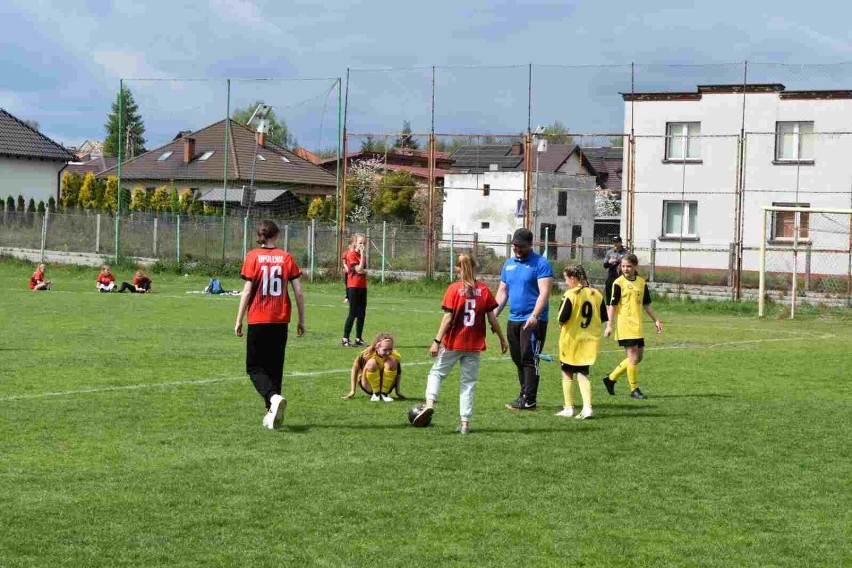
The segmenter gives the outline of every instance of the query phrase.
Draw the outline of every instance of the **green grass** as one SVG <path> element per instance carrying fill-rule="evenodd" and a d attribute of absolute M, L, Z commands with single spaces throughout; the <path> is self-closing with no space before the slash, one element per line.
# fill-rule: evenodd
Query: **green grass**
<path fill-rule="evenodd" d="M 421 431 L 406 425 L 408 403 L 372 404 L 360 393 L 354 401 L 341 400 L 354 351 L 337 347 L 345 313 L 339 284 L 306 284 L 309 336 L 289 341 L 286 371 L 285 390 L 290 403 L 283 431 L 261 430 L 262 404 L 244 373 L 244 341 L 231 334 L 238 299 L 185 294 L 204 287 L 204 276 L 156 275 L 154 295 L 98 295 L 94 290 L 95 269 L 49 268 L 56 290 L 34 294 L 25 289 L 31 266 L 7 261 L 0 268 L 0 566 L 674 566 L 839 566 L 852 564 L 852 388 L 849 381 L 852 340 L 849 311 L 816 312 L 796 320 L 733 315 L 691 302 L 662 301 L 656 306 L 667 328 L 661 336 L 651 335 L 639 378 L 648 401 L 630 401 L 625 383 L 609 398 L 599 381 L 622 357 L 613 341 L 605 341 L 593 372 L 596 419 L 583 422 L 552 417 L 562 403 L 558 366 L 544 364 L 538 413 L 517 415 L 502 408 L 518 391 L 513 366 L 498 355 L 493 340 L 482 364 L 471 435 L 457 436 L 458 370 L 447 380 L 432 427 Z M 396 332 L 405 367 L 403 393 L 422 398 L 429 362 L 426 350 L 438 324 L 440 284 L 413 283 L 372 287 L 366 330 Z M 551 325 L 546 352 L 556 353 L 556 329 Z"/>

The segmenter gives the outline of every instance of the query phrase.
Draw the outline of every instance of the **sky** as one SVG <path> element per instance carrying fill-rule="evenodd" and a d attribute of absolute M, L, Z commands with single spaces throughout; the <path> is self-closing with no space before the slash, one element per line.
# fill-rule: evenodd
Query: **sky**
<path fill-rule="evenodd" d="M 145 124 L 149 149 L 166 142 L 181 130 L 196 130 L 225 117 L 229 105 L 226 78 L 231 78 L 230 108 L 243 107 L 262 99 L 284 117 L 300 144 L 310 149 L 333 147 L 337 128 L 337 77 L 345 93 L 349 71 L 347 125 L 350 132 L 394 132 L 408 119 L 416 133 L 431 130 L 431 66 L 435 66 L 435 131 L 442 133 L 517 133 L 558 119 L 574 132 L 619 132 L 624 110 L 620 92 L 630 91 L 633 62 L 635 90 L 694 90 L 697 84 L 742 83 L 744 59 L 750 61 L 750 81 L 783 83 L 790 88 L 852 88 L 852 7 L 834 2 L 809 2 L 807 11 L 793 1 L 755 2 L 719 0 L 692 7 L 683 1 L 627 2 L 620 0 L 585 2 L 532 0 L 528 2 L 434 0 L 427 2 L 375 1 L 158 0 L 62 0 L 3 0 L 0 4 L 0 106 L 21 119 L 37 120 L 45 134 L 68 146 L 103 137 L 106 119 L 122 78 L 134 94 Z M 532 67 L 532 111 L 528 119 L 529 63 Z M 143 81 L 139 78 L 184 79 L 180 81 Z"/>

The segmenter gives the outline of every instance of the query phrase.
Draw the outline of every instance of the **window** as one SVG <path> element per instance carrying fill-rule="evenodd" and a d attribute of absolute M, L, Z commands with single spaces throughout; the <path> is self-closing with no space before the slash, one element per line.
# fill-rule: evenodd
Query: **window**
<path fill-rule="evenodd" d="M 483 184 L 483 188 L 482 193 L 483 196 L 489 196 L 490 194 L 490 184 Z"/>
<path fill-rule="evenodd" d="M 697 238 L 697 218 L 698 204 L 694 201 L 664 201 L 663 206 L 663 237 L 678 238 Z"/>
<path fill-rule="evenodd" d="M 543 254 L 547 246 L 547 258 L 552 260 L 556 258 L 557 254 L 556 237 L 556 224 L 542 223 L 540 225 L 540 253 Z"/>
<path fill-rule="evenodd" d="M 700 160 L 700 122 L 686 122 L 684 123 L 667 123 L 666 140 L 666 161 L 696 161 Z"/>
<path fill-rule="evenodd" d="M 290 161 L 287 157 L 283 156 L 281 156 L 282 161 L 286 163 L 290 163 Z"/>
<path fill-rule="evenodd" d="M 567 191 L 559 191 L 557 197 L 557 216 L 567 216 Z"/>
<path fill-rule="evenodd" d="M 206 151 L 205 153 L 200 156 L 198 160 L 201 161 L 205 161 L 209 159 L 215 152 L 216 151 Z"/>
<path fill-rule="evenodd" d="M 167 151 L 157 158 L 157 161 L 165 161 L 175 152 L 171 151 Z"/>
<path fill-rule="evenodd" d="M 481 229 L 489 229 L 490 227 L 490 222 L 481 222 Z"/>
<path fill-rule="evenodd" d="M 266 160 L 264 156 L 259 154 L 257 156 L 257 160 L 260 161 L 264 161 Z"/>
<path fill-rule="evenodd" d="M 809 240 L 809 213 L 804 212 L 784 211 L 774 211 L 772 219 L 772 230 L 771 234 L 772 240 L 776 241 L 793 242 L 794 240 L 796 221 L 798 215 L 799 233 L 798 239 L 806 241 Z M 773 206 L 786 207 L 808 207 L 811 205 L 804 203 L 773 203 Z"/>
<path fill-rule="evenodd" d="M 809 162 L 814 160 L 813 148 L 814 144 L 813 138 L 814 122 L 776 122 L 776 142 L 775 161 L 780 162 Z"/>

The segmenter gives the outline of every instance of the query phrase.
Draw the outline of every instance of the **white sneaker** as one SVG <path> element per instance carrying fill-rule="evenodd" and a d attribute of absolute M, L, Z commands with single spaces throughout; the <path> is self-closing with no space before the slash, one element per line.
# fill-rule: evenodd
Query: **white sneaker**
<path fill-rule="evenodd" d="M 381 400 L 378 394 L 375 393 L 371 396 L 370 401 L 373 402 L 377 402 Z"/>
<path fill-rule="evenodd" d="M 382 401 L 388 403 L 390 403 L 394 401 L 389 395 L 385 394 L 381 394 L 380 396 Z"/>
<path fill-rule="evenodd" d="M 575 416 L 575 419 L 581 419 L 579 420 L 593 418 L 594 414 L 591 408 L 584 408 L 580 413 Z"/>
<path fill-rule="evenodd" d="M 287 402 L 282 396 L 276 394 L 271 397 L 269 414 L 271 414 L 272 418 L 268 426 L 270 430 L 280 428 L 283 421 L 285 410 L 286 410 Z"/>
<path fill-rule="evenodd" d="M 564 407 L 563 410 L 554 415 L 558 417 L 569 418 L 574 416 L 574 408 L 572 407 Z"/>
<path fill-rule="evenodd" d="M 267 411 L 263 418 L 262 423 L 263 428 L 270 429 L 272 429 L 272 425 L 273 415 L 269 412 Z"/>

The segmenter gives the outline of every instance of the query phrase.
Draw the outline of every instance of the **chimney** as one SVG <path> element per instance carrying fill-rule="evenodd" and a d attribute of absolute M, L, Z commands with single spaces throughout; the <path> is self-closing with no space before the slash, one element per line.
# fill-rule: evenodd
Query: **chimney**
<path fill-rule="evenodd" d="M 194 157 L 195 153 L 195 139 L 188 136 L 184 137 L 183 160 L 184 164 L 189 164 Z"/>
<path fill-rule="evenodd" d="M 519 142 L 514 142 L 511 146 L 511 148 L 509 154 L 515 156 L 524 154 L 523 153 L 523 147 L 521 143 Z"/>
<path fill-rule="evenodd" d="M 264 145 L 264 141 L 265 135 L 263 131 L 258 131 L 257 134 L 257 145 L 261 147 L 265 146 Z"/>

